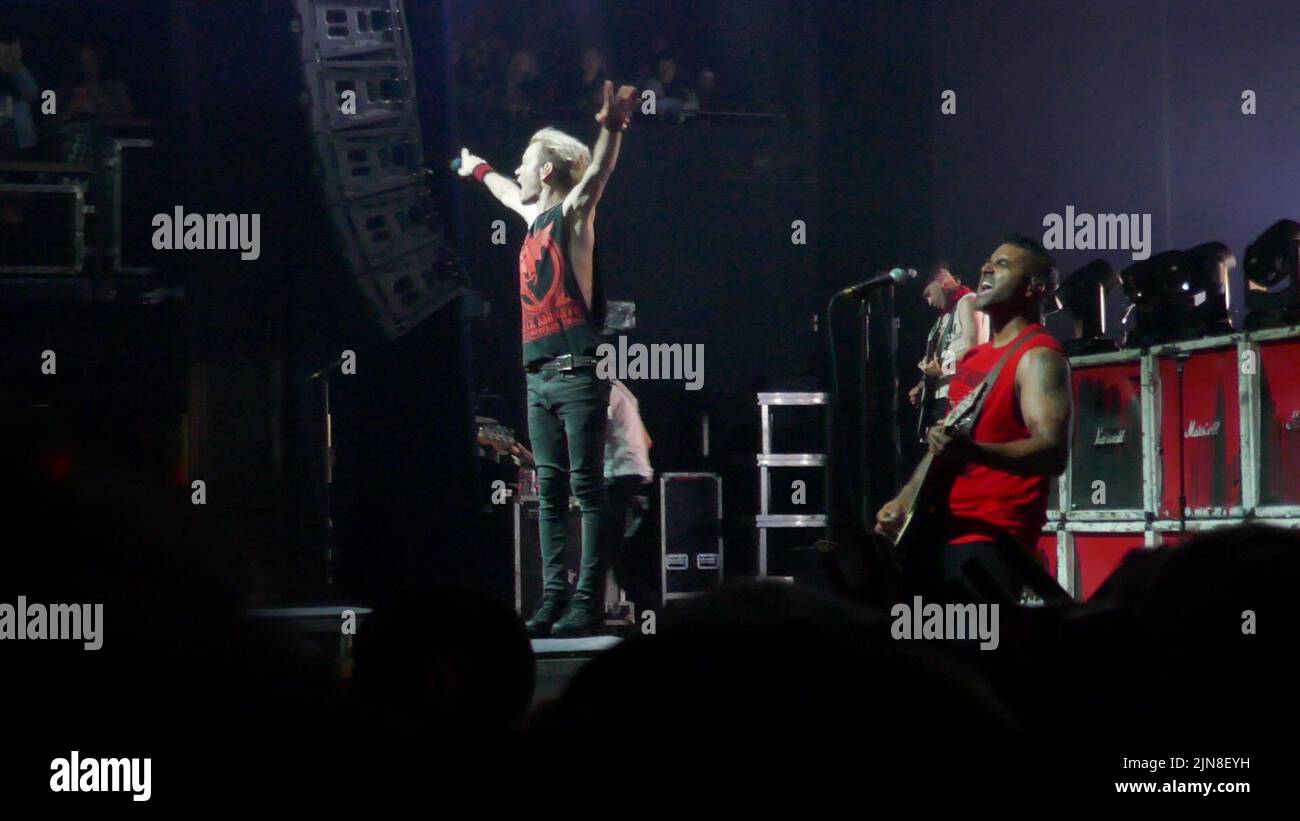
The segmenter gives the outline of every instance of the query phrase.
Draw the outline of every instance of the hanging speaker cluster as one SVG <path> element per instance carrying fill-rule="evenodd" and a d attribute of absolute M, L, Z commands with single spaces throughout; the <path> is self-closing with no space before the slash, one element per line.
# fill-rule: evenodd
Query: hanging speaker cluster
<path fill-rule="evenodd" d="M 312 143 L 319 165 L 331 218 L 342 240 L 351 272 L 387 337 L 395 339 L 451 300 L 458 291 L 457 282 L 448 276 L 452 257 L 422 177 L 423 150 L 415 92 L 410 41 L 401 0 L 294 0 Z"/>

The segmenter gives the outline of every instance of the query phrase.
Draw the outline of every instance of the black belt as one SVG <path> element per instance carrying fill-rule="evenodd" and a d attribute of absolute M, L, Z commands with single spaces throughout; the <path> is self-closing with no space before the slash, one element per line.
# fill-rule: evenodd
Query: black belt
<path fill-rule="evenodd" d="M 599 361 L 597 357 L 581 355 L 564 354 L 555 358 L 529 364 L 524 368 L 528 373 L 570 371 L 583 368 L 595 367 Z"/>

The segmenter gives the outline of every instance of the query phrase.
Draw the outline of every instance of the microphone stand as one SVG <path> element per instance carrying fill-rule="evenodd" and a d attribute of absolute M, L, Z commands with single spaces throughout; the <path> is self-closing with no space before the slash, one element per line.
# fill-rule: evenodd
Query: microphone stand
<path fill-rule="evenodd" d="M 887 605 L 893 594 L 886 579 L 876 577 L 867 567 L 868 555 L 874 543 L 870 525 L 851 499 L 852 481 L 836 482 L 835 477 L 838 470 L 842 474 L 844 448 L 840 446 L 842 430 L 837 418 L 842 396 L 834 331 L 833 312 L 836 301 L 847 294 L 841 291 L 831 297 L 826 304 L 825 327 L 831 388 L 826 417 L 827 461 L 825 479 L 827 502 L 827 537 L 825 543 L 819 546 L 824 556 L 829 555 L 827 567 L 832 576 L 832 584 L 844 588 L 841 592 L 876 605 Z M 861 342 L 864 352 L 870 356 L 869 319 L 863 328 Z M 890 329 L 892 345 L 888 346 L 891 355 L 896 349 L 896 329 Z M 896 409 L 897 402 L 896 377 L 891 374 L 890 380 L 895 388 L 892 400 Z M 882 283 L 889 287 L 891 304 L 895 282 Z M 867 305 L 863 302 L 861 316 L 869 316 Z"/>
<path fill-rule="evenodd" d="M 335 584 L 335 563 L 337 556 L 337 545 L 333 517 L 333 495 L 335 452 L 333 431 L 331 387 L 327 373 L 336 369 L 342 364 L 344 357 L 340 357 L 310 373 L 303 381 L 304 387 L 316 382 L 319 386 L 319 398 L 320 414 L 317 418 L 321 426 L 320 452 L 323 470 L 319 478 L 323 481 L 323 491 L 320 502 L 320 514 L 318 523 L 322 534 L 321 555 L 322 561 L 323 585 L 326 593 L 333 591 Z"/>

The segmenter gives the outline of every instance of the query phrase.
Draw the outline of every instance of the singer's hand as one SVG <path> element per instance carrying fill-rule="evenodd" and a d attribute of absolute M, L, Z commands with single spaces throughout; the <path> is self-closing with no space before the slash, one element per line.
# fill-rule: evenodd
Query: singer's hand
<path fill-rule="evenodd" d="M 460 166 L 457 170 L 458 175 L 462 177 L 466 177 L 471 175 L 476 167 L 485 162 L 485 160 L 470 153 L 467 148 L 461 148 Z"/>
<path fill-rule="evenodd" d="M 613 94 L 613 82 L 606 80 L 602 88 L 603 101 L 602 108 L 595 114 L 595 119 L 602 124 L 606 124 L 613 130 L 626 130 L 639 102 L 634 85 L 621 85 L 616 95 Z"/>

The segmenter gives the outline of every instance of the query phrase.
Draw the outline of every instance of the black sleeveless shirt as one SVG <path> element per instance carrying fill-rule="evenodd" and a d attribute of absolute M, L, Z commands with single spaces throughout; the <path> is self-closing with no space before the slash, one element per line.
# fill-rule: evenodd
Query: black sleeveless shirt
<path fill-rule="evenodd" d="M 539 214 L 530 227 L 520 252 L 520 294 L 522 317 L 523 364 L 527 366 L 565 354 L 593 355 L 601 342 L 600 331 L 604 321 L 605 306 L 599 273 L 593 253 L 592 308 L 588 310 L 574 272 L 569 251 L 569 230 L 561 202 Z"/>

